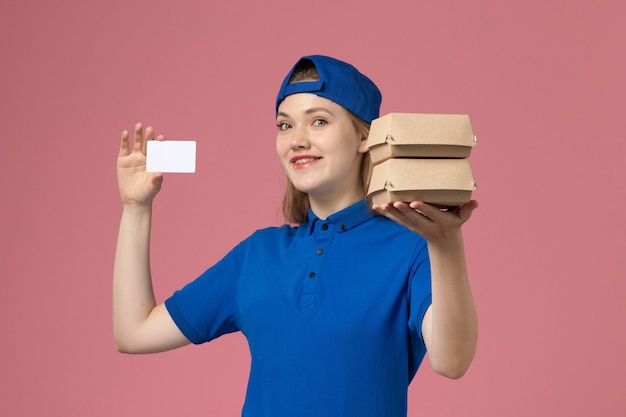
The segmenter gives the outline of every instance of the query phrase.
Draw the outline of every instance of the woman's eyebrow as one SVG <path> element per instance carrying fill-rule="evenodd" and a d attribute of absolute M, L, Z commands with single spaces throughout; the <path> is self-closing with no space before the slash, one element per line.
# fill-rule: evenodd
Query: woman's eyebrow
<path fill-rule="evenodd" d="M 324 112 L 332 116 L 334 116 L 334 115 L 331 111 L 326 108 L 322 107 L 313 107 L 315 108 L 310 108 L 306 110 L 305 109 L 305 114 L 311 114 L 319 112 Z M 277 113 L 277 116 L 285 117 L 289 117 L 290 116 L 286 113 L 282 111 L 281 111 Z"/>
<path fill-rule="evenodd" d="M 334 116 L 334 115 L 331 111 L 326 108 L 322 107 L 315 107 L 306 110 L 305 113 L 308 114 L 319 112 L 325 112 L 332 116 Z"/>

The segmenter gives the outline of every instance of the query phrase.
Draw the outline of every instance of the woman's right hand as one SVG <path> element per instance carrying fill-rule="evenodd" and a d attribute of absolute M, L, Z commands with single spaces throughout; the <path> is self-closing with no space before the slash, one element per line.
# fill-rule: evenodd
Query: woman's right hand
<path fill-rule="evenodd" d="M 124 206 L 122 213 L 118 237 L 113 274 L 113 327 L 115 342 L 119 351 L 130 353 L 147 353 L 163 351 L 186 345 L 190 343 L 174 322 L 164 304 L 156 304 L 151 278 L 150 265 L 150 257 L 151 203 L 160 189 L 163 178 L 162 173 L 146 172 L 146 158 L 147 140 L 154 140 L 154 131 L 150 126 L 144 130 L 141 124 L 136 124 L 134 131 L 133 144 L 129 144 L 129 131 L 122 132 L 120 150 L 117 162 L 117 173 L 120 196 Z M 156 140 L 165 140 L 165 136 L 158 136 Z"/>
<path fill-rule="evenodd" d="M 121 200 L 124 205 L 135 206 L 150 206 L 154 198 L 159 191 L 163 180 L 163 173 L 146 172 L 146 156 L 147 140 L 154 140 L 154 129 L 151 127 L 147 127 L 144 134 L 142 123 L 136 123 L 134 131 L 134 137 L 132 147 L 132 152 L 130 151 L 129 136 L 129 131 L 124 131 L 121 136 L 121 143 L 119 155 L 117 161 L 117 172 L 118 184 Z M 165 140 L 164 135 L 160 135 L 155 139 L 160 140 Z"/>

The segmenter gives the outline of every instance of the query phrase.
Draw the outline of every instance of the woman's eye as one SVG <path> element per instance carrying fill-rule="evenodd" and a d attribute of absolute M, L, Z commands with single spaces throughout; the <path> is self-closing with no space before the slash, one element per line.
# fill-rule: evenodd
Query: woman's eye
<path fill-rule="evenodd" d="M 318 119 L 314 121 L 313 125 L 316 126 L 322 126 L 326 124 L 327 122 L 325 120 L 321 119 Z"/>
<path fill-rule="evenodd" d="M 278 123 L 277 126 L 279 129 L 280 130 L 286 130 L 292 127 L 291 126 L 289 123 L 284 122 L 282 123 Z"/>

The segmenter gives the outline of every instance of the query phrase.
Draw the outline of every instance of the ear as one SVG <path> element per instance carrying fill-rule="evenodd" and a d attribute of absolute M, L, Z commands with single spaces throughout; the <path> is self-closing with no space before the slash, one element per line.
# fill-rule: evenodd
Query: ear
<path fill-rule="evenodd" d="M 360 142 L 358 150 L 359 153 L 365 153 L 369 151 L 369 147 L 367 145 L 367 136 L 362 136 L 360 140 Z"/>

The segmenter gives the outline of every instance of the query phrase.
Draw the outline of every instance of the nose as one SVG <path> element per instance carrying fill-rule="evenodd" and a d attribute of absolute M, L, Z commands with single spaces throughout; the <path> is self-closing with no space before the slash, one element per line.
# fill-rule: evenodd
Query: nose
<path fill-rule="evenodd" d="M 304 127 L 300 126 L 301 127 L 293 127 L 292 134 L 290 142 L 291 149 L 307 149 L 311 146 L 308 137 L 308 133 Z"/>

